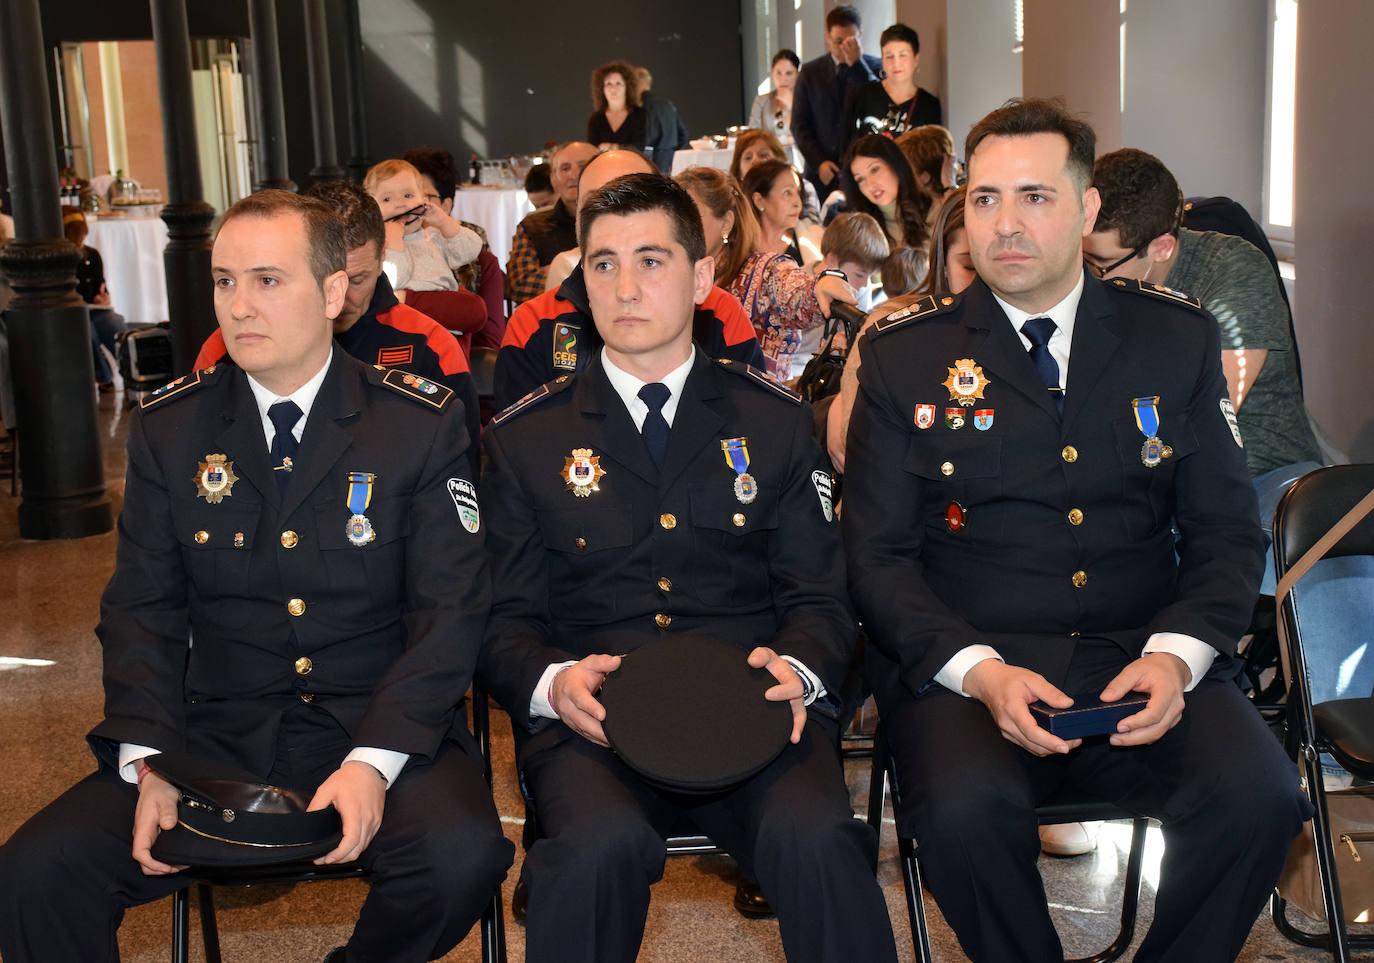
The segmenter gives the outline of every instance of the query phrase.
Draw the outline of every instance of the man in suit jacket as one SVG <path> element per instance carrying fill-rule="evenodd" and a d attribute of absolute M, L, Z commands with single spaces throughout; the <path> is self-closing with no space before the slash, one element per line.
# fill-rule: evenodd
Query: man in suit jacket
<path fill-rule="evenodd" d="M 168 894 L 190 881 L 149 851 L 160 831 L 176 826 L 178 795 L 146 762 L 159 751 L 188 751 L 276 784 L 314 792 L 311 809 L 334 805 L 342 819 L 343 839 L 319 864 L 359 860 L 373 876 L 353 939 L 330 960 L 426 960 L 441 956 L 470 930 L 512 861 L 513 849 L 502 835 L 474 746 L 455 710 L 470 682 L 489 601 L 489 585 L 469 464 L 463 406 L 449 389 L 401 371 L 367 367 L 333 346 L 331 320 L 342 309 L 348 284 L 344 225 L 323 203 L 272 190 L 242 200 L 225 214 L 212 255 L 216 309 L 231 359 L 179 379 L 146 400 L 130 426 L 128 471 L 115 572 L 104 595 L 98 635 L 104 648 L 105 718 L 88 736 L 100 768 L 24 825 L 0 852 L 0 947 L 7 961 L 117 958 L 116 927 L 124 908 Z"/>
<path fill-rule="evenodd" d="M 903 787 L 899 829 L 916 839 L 930 890 L 974 961 L 1062 960 L 1040 879 L 1034 808 L 1063 785 L 1162 820 L 1167 847 L 1155 916 L 1136 961 L 1232 959 L 1239 952 L 1307 812 L 1292 765 L 1236 685 L 1235 643 L 1249 621 L 1263 560 L 1254 499 L 1221 368 L 1217 324 L 1187 297 L 1137 282 L 1102 283 L 1083 269 L 1081 243 L 1098 209 L 1091 178 L 1094 135 L 1057 102 L 1026 101 L 1002 107 L 975 126 L 967 141 L 970 170 L 966 227 L 979 280 L 960 297 L 930 298 L 883 320 L 862 344 L 861 389 L 849 435 L 844 514 L 852 593 L 871 640 L 869 667 Z M 1096 698 L 1114 702 L 1133 690 L 1149 696 L 1146 708 L 1121 721 L 1109 738 L 1061 739 L 1037 725 L 1027 706 L 1039 699 L 1058 709 Z"/>
<path fill-rule="evenodd" d="M 755 875 L 779 919 L 789 960 L 896 959 L 886 908 L 871 871 L 876 839 L 852 817 L 837 754 L 836 694 L 846 673 L 856 631 L 846 596 L 829 487 L 806 405 L 752 368 L 704 356 L 692 343 L 693 306 L 712 286 L 713 269 L 691 195 L 661 174 L 633 174 L 616 179 L 585 200 L 579 223 L 590 310 L 604 346 L 582 371 L 558 379 L 493 421 L 486 434 L 490 462 L 483 483 L 496 594 L 478 676 L 511 712 L 522 776 L 544 836 L 530 847 L 523 869 L 528 889 L 527 960 L 629 963 L 638 955 L 651 886 L 663 873 L 665 831 L 688 816 Z M 596 690 L 627 654 L 681 631 L 707 632 L 738 646 L 740 659 L 777 677 L 766 698 L 792 705 L 791 744 L 761 772 L 730 791 L 694 800 L 653 788 L 608 750 Z"/>
<path fill-rule="evenodd" d="M 881 59 L 861 52 L 861 16 L 853 6 L 841 3 L 826 14 L 827 52 L 803 65 L 795 87 L 791 131 L 806 164 L 805 174 L 815 187 L 821 201 L 837 186 L 838 164 L 849 134 L 845 127 L 846 105 L 850 95 L 865 84 L 883 78 Z"/>

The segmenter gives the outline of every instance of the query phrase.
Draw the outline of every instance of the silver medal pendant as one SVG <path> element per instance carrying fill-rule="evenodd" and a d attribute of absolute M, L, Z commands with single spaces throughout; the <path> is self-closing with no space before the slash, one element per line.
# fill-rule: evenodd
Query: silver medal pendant
<path fill-rule="evenodd" d="M 746 472 L 742 472 L 737 475 L 734 482 L 734 489 L 737 499 L 744 504 L 751 504 L 757 496 L 757 484 L 753 476 Z"/>
<path fill-rule="evenodd" d="M 1162 459 L 1164 447 L 1160 437 L 1151 435 L 1146 438 L 1141 450 L 1141 460 L 1143 465 L 1148 468 L 1158 467 Z"/>
<path fill-rule="evenodd" d="M 358 547 L 362 547 L 375 539 L 375 532 L 369 519 L 360 512 L 351 516 L 347 523 L 346 530 L 346 537 L 351 544 Z"/>

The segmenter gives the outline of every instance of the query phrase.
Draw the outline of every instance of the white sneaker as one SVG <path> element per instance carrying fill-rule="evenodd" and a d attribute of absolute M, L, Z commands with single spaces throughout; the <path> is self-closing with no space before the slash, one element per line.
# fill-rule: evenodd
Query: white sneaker
<path fill-rule="evenodd" d="M 1042 853 L 1056 857 L 1072 857 L 1092 853 L 1096 848 L 1099 822 L 1074 823 L 1039 826 Z"/>

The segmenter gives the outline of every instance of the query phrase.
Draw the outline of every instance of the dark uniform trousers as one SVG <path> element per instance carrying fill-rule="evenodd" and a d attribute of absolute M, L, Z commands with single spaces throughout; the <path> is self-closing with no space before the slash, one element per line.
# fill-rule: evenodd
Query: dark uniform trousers
<path fill-rule="evenodd" d="M 903 798 L 898 827 L 916 840 L 929 888 L 971 959 L 992 963 L 1063 960 L 1036 865 L 1039 849 L 1034 808 L 1064 784 L 1162 821 L 1166 847 L 1154 920 L 1136 961 L 1225 961 L 1238 954 L 1307 812 L 1294 767 L 1235 684 L 1234 651 L 1256 597 L 1263 550 L 1238 433 L 1231 430 L 1215 320 L 1176 294 L 1087 278 L 1075 319 L 1068 386 L 1062 417 L 1009 321 L 981 280 L 955 299 L 925 300 L 883 322 L 859 344 L 865 361 L 849 440 L 844 521 L 853 597 L 871 640 L 866 668 L 891 738 Z M 986 641 L 1009 663 L 1038 672 L 1068 695 L 1096 694 L 1136 657 L 1156 631 L 1200 638 L 1221 654 L 1190 693 L 1180 723 L 1150 746 L 1115 749 L 1100 737 L 1063 756 L 1037 758 L 1004 739 L 983 703 L 946 690 L 932 680 L 964 646 Z M 1145 424 L 1155 429 L 1163 444 L 1153 468 L 1144 460 Z M 1140 399 L 1159 413 L 1158 426 L 1134 416 Z M 974 397 L 972 406 L 958 406 L 959 389 Z"/>
<path fill-rule="evenodd" d="M 526 934 L 529 963 L 631 963 L 638 955 L 653 883 L 663 875 L 666 834 L 688 819 L 735 856 L 775 907 L 789 961 L 896 960 L 887 906 L 872 874 L 878 846 L 871 828 L 854 819 L 839 760 L 836 720 L 813 707 L 801 741 L 739 787 L 717 796 L 693 797 L 658 791 L 604 749 L 555 721 L 529 718 L 530 695 L 547 665 L 600 652 L 628 653 L 680 630 L 711 633 L 739 647 L 741 661 L 756 644 L 796 658 L 836 689 L 848 666 L 856 628 L 843 589 L 843 560 L 809 412 L 796 398 L 740 364 L 708 361 L 699 351 L 680 398 L 661 471 L 594 354 L 585 370 L 495 419 L 485 436 L 490 461 L 483 482 L 495 600 L 477 677 L 512 713 L 518 763 L 544 836 L 531 846 L 523 868 L 529 896 Z M 736 474 L 721 447 L 730 437 L 746 442 L 758 494 L 746 501 L 735 495 Z M 570 450 L 597 460 L 597 489 L 577 495 L 567 477 Z"/>
<path fill-rule="evenodd" d="M 245 375 L 229 362 L 187 375 L 144 403 L 133 419 L 116 566 L 100 607 L 106 713 L 89 738 L 100 768 L 24 825 L 0 851 L 0 951 L 7 963 L 116 960 L 116 930 L 124 910 L 188 884 L 186 879 L 145 877 L 130 853 L 137 790 L 114 772 L 121 743 L 194 752 L 302 790 L 319 786 L 357 745 L 407 753 L 410 762 L 387 792 L 381 828 L 361 860 L 372 873 L 372 887 L 349 947 L 350 960 L 421 961 L 445 954 L 474 923 L 513 859 L 477 762 L 477 750 L 455 709 L 469 685 L 489 606 L 489 580 L 468 466 L 464 412 L 446 388 L 364 365 L 336 349 L 307 420 L 285 492 L 279 491 L 255 399 Z M 352 515 L 364 513 L 372 537 L 355 539 Z M 369 501 L 350 480 L 363 472 L 371 478 Z"/>

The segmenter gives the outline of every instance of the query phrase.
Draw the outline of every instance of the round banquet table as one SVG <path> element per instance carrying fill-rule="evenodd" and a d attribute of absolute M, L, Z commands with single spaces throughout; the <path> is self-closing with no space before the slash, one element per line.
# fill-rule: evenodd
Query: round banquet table
<path fill-rule="evenodd" d="M 487 186 L 466 186 L 458 189 L 455 194 L 453 217 L 476 224 L 485 229 L 490 248 L 504 270 L 510 251 L 515 229 L 524 216 L 534 210 L 523 189 L 515 187 Z"/>
<path fill-rule="evenodd" d="M 704 150 L 688 149 L 678 150 L 673 156 L 672 173 L 675 176 L 690 167 L 700 166 L 729 172 L 733 158 L 734 147 Z M 795 145 L 787 145 L 785 149 L 791 163 L 800 171 L 804 168 L 804 161 Z"/>
<path fill-rule="evenodd" d="M 94 217 L 87 216 L 89 229 L 86 244 L 98 250 L 101 256 L 113 309 L 123 315 L 127 322 L 149 324 L 168 320 L 168 312 L 163 255 L 168 239 L 168 227 L 160 217 Z"/>

